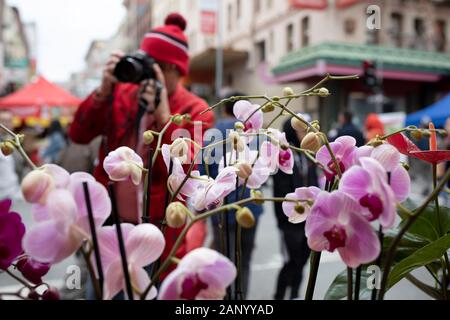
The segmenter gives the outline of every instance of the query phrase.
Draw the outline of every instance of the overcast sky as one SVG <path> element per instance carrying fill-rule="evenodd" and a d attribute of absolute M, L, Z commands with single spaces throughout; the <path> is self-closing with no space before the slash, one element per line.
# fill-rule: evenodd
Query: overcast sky
<path fill-rule="evenodd" d="M 7 0 L 7 3 L 18 7 L 22 18 L 25 22 L 36 22 L 38 34 L 37 45 L 37 54 L 38 72 L 52 81 L 64 81 L 68 79 L 71 73 L 82 69 L 84 65 L 84 57 L 91 41 L 95 39 L 106 39 L 115 34 L 121 21 L 125 14 L 125 9 L 122 4 L 124 0 Z"/>

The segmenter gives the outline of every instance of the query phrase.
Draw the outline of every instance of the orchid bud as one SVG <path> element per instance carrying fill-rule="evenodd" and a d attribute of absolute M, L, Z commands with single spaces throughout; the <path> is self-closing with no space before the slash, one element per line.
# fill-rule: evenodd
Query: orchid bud
<path fill-rule="evenodd" d="M 258 205 L 262 205 L 264 202 L 263 197 L 263 193 L 259 190 L 254 190 L 252 189 L 251 191 L 251 195 L 254 199 L 254 203 Z"/>
<path fill-rule="evenodd" d="M 245 125 L 242 122 L 238 121 L 239 122 L 235 122 L 234 127 L 237 130 L 243 130 L 245 129 Z"/>
<path fill-rule="evenodd" d="M 185 224 L 186 220 L 186 210 L 188 210 L 182 203 L 177 201 L 178 202 L 174 202 L 170 203 L 166 210 L 166 220 L 169 227 L 174 228 L 179 228 Z"/>
<path fill-rule="evenodd" d="M 301 144 L 301 148 L 307 150 L 311 151 L 315 153 L 319 150 L 322 145 L 321 140 L 318 135 L 317 133 L 311 132 L 310 132 L 302 139 Z"/>
<path fill-rule="evenodd" d="M 46 198 L 48 194 L 53 188 L 54 184 L 54 180 L 51 175 L 47 173 L 42 170 L 33 170 L 25 176 L 21 184 L 21 189 L 25 200 L 30 203 L 45 203 Z"/>
<path fill-rule="evenodd" d="M 327 88 L 323 87 L 317 90 L 317 92 L 318 96 L 321 97 L 326 97 L 330 95 L 329 90 Z"/>
<path fill-rule="evenodd" d="M 370 140 L 370 141 L 366 144 L 375 148 L 380 146 L 384 144 L 383 140 L 381 140 L 378 136 Z"/>
<path fill-rule="evenodd" d="M 423 130 L 421 131 L 423 136 L 423 137 L 428 138 L 430 138 L 431 134 L 432 133 L 428 130 Z"/>
<path fill-rule="evenodd" d="M 188 153 L 189 147 L 186 141 L 182 138 L 178 138 L 174 140 L 170 147 L 170 151 L 171 157 L 178 158 L 182 158 L 186 157 Z"/>
<path fill-rule="evenodd" d="M 191 123 L 191 116 L 188 112 L 187 114 L 184 114 L 183 117 L 185 121 L 189 123 L 190 121 Z"/>
<path fill-rule="evenodd" d="M 320 125 L 318 120 L 315 120 L 311 122 L 311 124 L 312 128 L 317 129 L 315 130 L 320 131 Z"/>
<path fill-rule="evenodd" d="M 296 117 L 292 117 L 291 120 L 291 125 L 294 130 L 302 132 L 307 130 L 308 128 L 307 122 L 299 115 L 297 116 L 302 119 L 304 120 L 301 120 Z"/>
<path fill-rule="evenodd" d="M 412 130 L 410 134 L 412 135 L 410 136 L 416 140 L 421 140 L 423 138 L 423 134 L 421 130 Z"/>
<path fill-rule="evenodd" d="M 183 116 L 179 115 L 175 115 L 172 119 L 172 122 L 179 126 L 183 123 Z"/>
<path fill-rule="evenodd" d="M 248 229 L 254 227 L 255 223 L 255 219 L 253 214 L 250 209 L 246 208 L 248 207 L 244 207 L 239 209 L 236 211 L 236 220 L 239 225 L 244 228 Z"/>
<path fill-rule="evenodd" d="M 245 149 L 245 145 L 238 132 L 234 131 L 232 131 L 231 133 L 230 131 L 229 137 L 232 143 L 233 149 L 239 152 L 241 152 Z"/>
<path fill-rule="evenodd" d="M 143 141 L 145 145 L 149 145 L 153 143 L 154 139 L 154 137 L 153 133 L 149 130 L 143 133 Z"/>
<path fill-rule="evenodd" d="M 401 162 L 401 164 L 408 172 L 410 168 L 410 166 L 405 162 Z"/>
<path fill-rule="evenodd" d="M 42 295 L 42 300 L 60 300 L 60 296 L 58 291 L 57 290 L 53 288 L 48 288 Z"/>
<path fill-rule="evenodd" d="M 284 88 L 283 89 L 283 95 L 286 96 L 290 96 L 294 95 L 294 92 L 292 88 L 290 87 L 286 87 Z"/>
<path fill-rule="evenodd" d="M 10 141 L 6 141 L 2 143 L 0 148 L 3 155 L 7 156 L 11 155 L 14 151 L 14 145 Z"/>
<path fill-rule="evenodd" d="M 267 113 L 271 112 L 275 110 L 275 107 L 273 103 L 269 103 L 265 105 L 264 105 L 261 110 L 263 113 Z"/>
<path fill-rule="evenodd" d="M 236 173 L 239 178 L 246 179 L 252 174 L 252 167 L 250 164 L 243 162 L 238 162 L 235 166 L 238 170 Z"/>
<path fill-rule="evenodd" d="M 272 101 L 279 101 L 280 99 L 280 97 L 278 96 L 273 96 L 272 99 Z"/>

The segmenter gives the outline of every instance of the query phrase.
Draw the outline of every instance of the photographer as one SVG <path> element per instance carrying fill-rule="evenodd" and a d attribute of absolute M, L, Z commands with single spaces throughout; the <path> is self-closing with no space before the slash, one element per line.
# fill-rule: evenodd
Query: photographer
<path fill-rule="evenodd" d="M 212 111 L 201 115 L 199 114 L 209 107 L 206 102 L 188 91 L 181 84 L 182 77 L 187 75 L 189 62 L 187 38 L 184 33 L 186 22 L 182 16 L 174 12 L 166 18 L 164 26 L 156 28 L 147 33 L 141 43 L 140 50 L 133 56 L 126 56 L 118 52 L 112 54 L 105 67 L 101 86 L 81 103 L 69 131 L 69 136 L 75 143 L 86 144 L 99 135 L 104 136 L 100 150 L 98 166 L 93 170 L 97 180 L 106 185 L 108 177 L 102 166 L 105 155 L 121 146 L 127 146 L 133 149 L 147 162 L 149 146 L 143 144 L 142 133 L 146 130 L 160 131 L 170 119 L 170 115 L 190 113 L 192 122 L 183 121 L 182 126 L 170 125 L 163 139 L 163 143 L 170 144 L 174 130 L 181 128 L 190 133 L 191 137 L 201 144 L 203 132 L 210 127 L 214 121 Z M 131 182 L 125 181 L 115 183 L 119 212 L 123 222 L 139 223 L 142 212 L 142 186 L 135 187 Z M 166 167 L 160 155 L 153 168 L 150 216 L 150 222 L 160 227 L 164 216 L 167 180 L 168 176 Z M 167 228 L 165 234 L 167 243 L 163 258 L 167 255 L 181 229 Z M 181 246 L 177 255 L 182 256 L 191 244 Z M 126 68 L 116 68 L 119 63 L 124 64 Z M 156 140 L 150 146 L 156 151 Z M 134 74 L 129 74 L 127 68 L 131 68 Z M 196 133 L 200 128 L 201 136 Z M 196 136 L 194 134 L 194 121 L 195 125 Z"/>

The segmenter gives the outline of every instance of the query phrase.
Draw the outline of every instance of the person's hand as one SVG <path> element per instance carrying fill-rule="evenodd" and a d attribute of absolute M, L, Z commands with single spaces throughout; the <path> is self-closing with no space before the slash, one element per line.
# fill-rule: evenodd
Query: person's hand
<path fill-rule="evenodd" d="M 153 67 L 158 81 L 162 87 L 160 91 L 160 102 L 158 106 L 155 106 L 155 98 L 157 93 L 155 80 L 145 80 L 141 82 L 142 97 L 147 103 L 150 110 L 154 110 L 154 115 L 159 127 L 163 126 L 169 121 L 171 114 L 170 110 L 169 103 L 168 95 L 165 83 L 165 79 L 162 71 L 158 64 L 154 64 Z"/>
<path fill-rule="evenodd" d="M 113 73 L 115 68 L 117 64 L 124 55 L 124 53 L 119 51 L 112 53 L 107 62 L 103 70 L 103 74 L 101 86 L 97 89 L 97 97 L 102 98 L 106 98 L 112 94 L 114 86 L 118 81 L 116 77 L 115 77 Z"/>

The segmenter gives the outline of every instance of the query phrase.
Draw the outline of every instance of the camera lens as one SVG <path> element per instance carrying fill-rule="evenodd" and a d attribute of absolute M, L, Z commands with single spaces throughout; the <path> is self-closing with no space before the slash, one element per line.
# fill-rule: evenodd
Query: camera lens
<path fill-rule="evenodd" d="M 118 62 L 114 70 L 114 74 L 120 82 L 127 82 L 138 83 L 142 76 L 143 72 L 143 68 L 141 64 L 137 61 L 131 57 L 126 57 Z"/>

